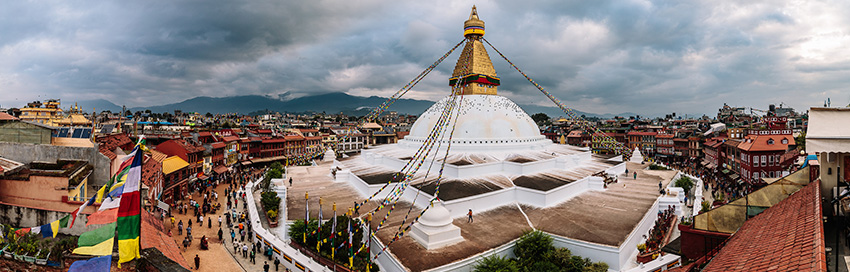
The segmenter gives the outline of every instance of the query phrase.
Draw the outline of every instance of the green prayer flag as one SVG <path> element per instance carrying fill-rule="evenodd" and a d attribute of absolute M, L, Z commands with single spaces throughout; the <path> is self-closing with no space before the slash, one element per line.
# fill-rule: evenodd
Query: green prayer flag
<path fill-rule="evenodd" d="M 81 247 L 94 246 L 114 237 L 117 224 L 116 222 L 112 222 L 114 223 L 107 224 L 101 227 L 91 231 L 86 232 L 81 234 L 78 240 L 78 246 Z"/>
<path fill-rule="evenodd" d="M 70 215 L 66 215 L 66 216 L 60 219 L 59 222 L 59 226 L 60 228 L 64 228 L 69 227 L 68 224 L 70 217 Z"/>

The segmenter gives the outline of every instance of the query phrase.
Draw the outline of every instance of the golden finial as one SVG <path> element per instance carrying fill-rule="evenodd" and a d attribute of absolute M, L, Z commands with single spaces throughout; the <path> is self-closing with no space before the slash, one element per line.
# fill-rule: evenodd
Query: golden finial
<path fill-rule="evenodd" d="M 484 28 L 485 30 L 485 25 L 483 21 L 479 19 L 476 7 L 473 6 L 470 14 L 469 19 L 464 22 L 464 37 L 470 37 L 470 35 L 481 37 L 485 34 Z"/>

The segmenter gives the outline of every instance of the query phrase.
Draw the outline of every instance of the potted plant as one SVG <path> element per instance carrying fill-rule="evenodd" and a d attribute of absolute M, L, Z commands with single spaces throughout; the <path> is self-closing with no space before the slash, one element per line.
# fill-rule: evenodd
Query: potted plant
<path fill-rule="evenodd" d="M 277 211 L 273 210 L 268 210 L 266 213 L 269 223 L 271 227 L 277 227 L 278 223 L 277 218 L 278 214 Z"/>
<path fill-rule="evenodd" d="M 12 242 L 13 243 L 10 243 L 7 249 L 3 251 L 3 256 L 8 259 L 12 259 L 14 258 L 14 254 L 18 248 L 18 246 L 16 243 Z"/>

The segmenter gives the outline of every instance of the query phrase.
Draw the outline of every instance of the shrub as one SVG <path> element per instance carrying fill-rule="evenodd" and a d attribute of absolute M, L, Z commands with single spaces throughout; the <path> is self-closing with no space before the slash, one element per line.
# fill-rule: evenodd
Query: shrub
<path fill-rule="evenodd" d="M 530 272 L 545 271 L 562 271 L 559 267 L 552 263 L 544 260 L 545 261 L 543 261 L 536 262 L 527 267 L 523 270 Z"/>
<path fill-rule="evenodd" d="M 519 239 L 516 243 L 516 246 L 514 252 L 522 266 L 528 266 L 534 263 L 544 260 L 549 251 L 553 250 L 552 242 L 553 240 L 551 237 L 540 231 L 535 230 L 533 231 L 526 231 Z"/>
<path fill-rule="evenodd" d="M 281 198 L 277 196 L 277 193 L 268 191 L 270 192 L 262 192 L 261 195 L 261 204 L 264 210 L 269 211 L 273 211 L 277 212 L 279 209 L 279 205 L 281 201 Z"/>
<path fill-rule="evenodd" d="M 686 176 L 681 176 L 680 178 L 675 181 L 675 186 L 678 187 L 683 188 L 685 192 L 685 194 L 689 194 L 690 190 L 693 186 L 694 184 L 693 180 Z"/>
<path fill-rule="evenodd" d="M 701 203 L 702 209 L 701 207 L 701 212 L 706 212 L 710 210 L 710 205 L 711 205 L 708 201 L 704 201 Z"/>
<path fill-rule="evenodd" d="M 268 217 L 273 220 L 277 218 L 278 214 L 277 211 L 273 210 L 269 210 L 266 212 Z"/>
<path fill-rule="evenodd" d="M 479 272 L 488 272 L 492 271 L 505 272 L 515 272 L 520 271 L 516 264 L 512 260 L 496 255 L 492 255 L 487 257 L 486 257 L 479 260 L 476 265 L 474 271 Z"/>

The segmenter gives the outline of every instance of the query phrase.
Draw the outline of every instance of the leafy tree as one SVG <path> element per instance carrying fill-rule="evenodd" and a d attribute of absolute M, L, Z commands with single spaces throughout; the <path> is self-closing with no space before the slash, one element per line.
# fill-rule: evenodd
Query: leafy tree
<path fill-rule="evenodd" d="M 525 267 L 525 271 L 531 272 L 544 271 L 561 271 L 563 270 L 551 262 L 543 260 L 545 261 L 542 261 L 536 262 L 529 266 Z"/>
<path fill-rule="evenodd" d="M 516 263 L 511 260 L 511 259 L 496 255 L 492 255 L 487 257 L 480 259 L 477 263 L 474 270 L 476 272 L 518 272 L 519 270 Z"/>
<path fill-rule="evenodd" d="M 676 180 L 675 185 L 677 187 L 683 188 L 686 194 L 689 194 L 690 190 L 693 186 L 694 184 L 693 180 L 686 176 L 682 176 L 682 177 Z"/>
<path fill-rule="evenodd" d="M 533 231 L 526 231 L 519 239 L 516 243 L 516 246 L 514 252 L 522 266 L 528 266 L 534 263 L 544 260 L 548 252 L 555 248 L 552 244 L 553 238 L 540 231 L 535 230 Z"/>
<path fill-rule="evenodd" d="M 543 113 L 536 113 L 531 116 L 532 118 L 538 126 L 550 125 L 551 123 L 550 118 L 547 114 Z"/>

